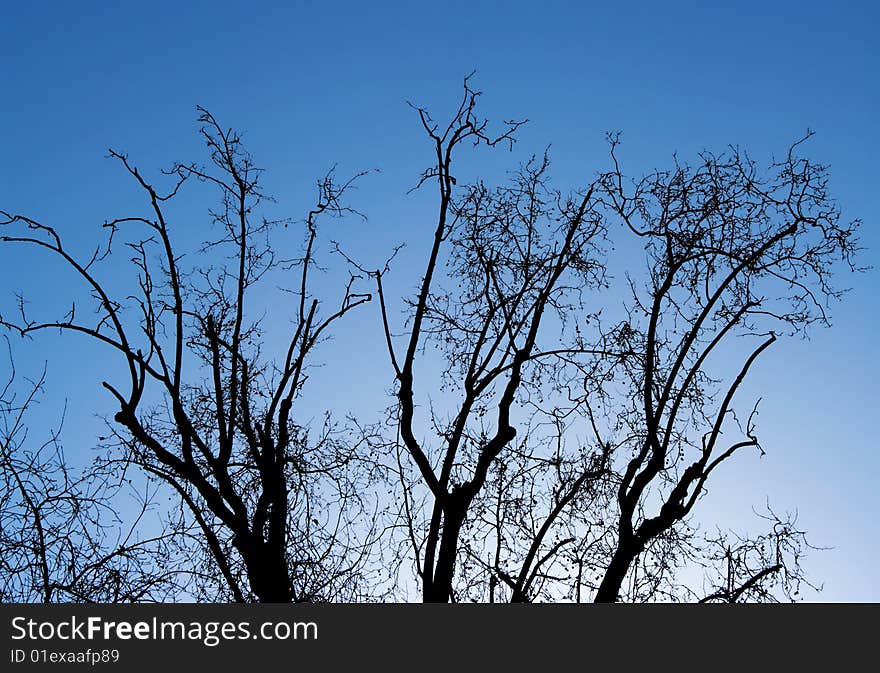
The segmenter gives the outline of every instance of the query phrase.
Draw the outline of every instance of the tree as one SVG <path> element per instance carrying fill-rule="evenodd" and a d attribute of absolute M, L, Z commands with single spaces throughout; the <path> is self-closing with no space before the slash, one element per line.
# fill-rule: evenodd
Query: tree
<path fill-rule="evenodd" d="M 594 185 L 567 198 L 547 187 L 548 158 L 532 159 L 519 170 L 512 184 L 492 191 L 481 183 L 463 188 L 461 198 L 454 198 L 453 154 L 465 143 L 490 146 L 512 142 L 520 122 L 507 122 L 505 131 L 493 136 L 475 110 L 478 95 L 465 80 L 463 99 L 451 122 L 442 130 L 422 107 L 416 110 L 433 147 L 436 162 L 424 173 L 418 186 L 435 181 L 439 196 L 436 229 L 418 295 L 410 304 L 412 314 L 400 353 L 394 343 L 382 284 L 383 270 L 374 272 L 390 360 L 398 385 L 400 436 L 432 498 L 430 523 L 422 544 L 411 534 L 424 600 L 446 602 L 453 595 L 453 580 L 462 529 L 474 501 L 486 485 L 490 470 L 517 436 L 511 409 L 524 388 L 540 388 L 542 368 L 553 368 L 552 362 L 590 352 L 576 333 L 560 346 L 545 351 L 538 346 L 543 325 L 555 318 L 565 325 L 567 315 L 581 308 L 580 295 L 602 283 L 602 263 L 595 257 L 604 226 L 593 206 Z M 433 414 L 430 421 L 440 442 L 441 464 L 438 471 L 416 433 L 415 362 L 426 342 L 437 342 L 451 366 L 444 384 L 459 393 L 456 409 L 448 419 Z M 605 472 L 595 460 L 577 456 L 573 491 Z M 441 254 L 448 250 L 448 275 L 458 281 L 458 290 L 441 287 Z M 525 377 L 528 365 L 536 366 L 536 379 L 530 382 Z"/>
<path fill-rule="evenodd" d="M 629 577 L 629 599 L 700 598 L 694 590 L 676 583 L 675 574 L 686 561 L 713 568 L 726 563 L 725 588 L 711 590 L 712 598 L 769 597 L 765 588 L 783 574 L 789 596 L 803 578 L 798 559 L 809 545 L 792 520 L 772 515 L 773 535 L 732 546 L 715 538 L 699 541 L 687 521 L 711 474 L 737 451 L 759 446 L 755 426 L 757 405 L 747 419 L 734 413 L 734 396 L 759 356 L 777 340 L 777 330 L 799 333 L 815 322 L 827 323 L 827 303 L 842 296 L 830 279 L 837 262 L 854 271 L 857 223 L 843 224 L 827 190 L 826 169 L 797 155 L 801 140 L 765 174 L 736 147 L 721 156 L 703 153 L 694 167 L 679 163 L 628 185 L 617 160 L 618 136 L 609 136 L 613 166 L 567 196 L 550 186 L 548 155 L 526 161 L 507 184 L 490 190 L 482 181 L 458 187 L 452 157 L 465 142 L 486 146 L 512 144 L 519 122 L 510 122 L 494 137 L 476 111 L 478 94 L 465 79 L 463 101 L 447 126 L 440 127 L 423 108 L 416 108 L 435 160 L 419 182 L 438 185 L 436 228 L 417 295 L 409 301 L 403 337 L 395 336 L 383 284 L 389 268 L 373 271 L 396 388 L 399 440 L 417 468 L 413 476 L 401 467 L 406 529 L 425 601 L 498 600 L 502 588 L 511 601 L 560 598 L 579 599 L 589 590 L 597 601 L 617 601 Z M 630 295 L 624 315 L 608 328 L 600 318 L 612 290 L 602 246 L 622 233 L 638 237 L 647 257 L 646 275 L 626 274 Z M 431 399 L 425 417 L 418 420 L 416 394 L 439 387 L 416 373 L 416 360 L 431 346 L 442 355 L 442 385 L 451 408 L 447 414 Z M 732 354 L 755 338 L 738 372 L 711 374 L 714 353 Z M 425 522 L 418 513 L 419 487 L 426 491 L 430 514 Z M 757 560 L 748 551 L 773 547 Z M 724 443 L 728 434 L 739 431 L 742 438 Z M 720 558 L 711 551 L 720 544 L 725 552 Z"/>
<path fill-rule="evenodd" d="M 260 190 L 260 170 L 243 147 L 238 132 L 222 127 L 208 111 L 199 107 L 200 131 L 211 157 L 207 167 L 181 162 L 163 173 L 172 185 L 164 192 L 154 186 L 122 152 L 110 151 L 145 196 L 147 212 L 107 220 L 108 241 L 88 261 L 79 261 L 67 250 L 57 229 L 25 216 L 3 213 L 4 243 L 37 246 L 68 266 L 90 294 L 97 319 L 90 323 L 74 301 L 67 316 L 46 320 L 30 319 L 21 300 L 19 320 L 2 319 L 3 324 L 26 336 L 54 328 L 91 339 L 117 355 L 126 373 L 126 383 L 103 381 L 118 405 L 111 427 L 118 451 L 112 461 L 119 470 L 134 466 L 171 488 L 179 500 L 179 515 L 168 524 L 187 558 L 201 559 L 202 577 L 185 588 L 189 593 L 205 600 L 315 601 L 355 599 L 363 589 L 358 581 L 373 537 L 372 522 L 352 523 L 366 512 L 369 489 L 359 487 L 367 474 L 357 452 L 365 440 L 328 413 L 315 427 L 296 421 L 295 406 L 307 379 L 313 353 L 341 319 L 371 298 L 354 290 L 355 278 L 349 278 L 336 305 L 329 308 L 310 288 L 320 217 L 355 213 L 342 201 L 353 180 L 339 184 L 331 172 L 318 182 L 318 200 L 302 224 L 304 242 L 302 255 L 292 260 L 278 258 L 271 245 L 271 236 L 292 223 L 258 218 L 259 206 L 268 199 Z M 188 182 L 202 181 L 218 191 L 221 205 L 210 212 L 219 235 L 201 248 L 203 264 L 186 267 L 168 210 Z M 279 275 L 295 278 L 286 312 L 290 321 L 285 350 L 275 359 L 263 357 L 261 317 L 254 317 L 254 288 Z M 121 281 L 111 285 L 99 278 L 99 265 L 117 255 L 122 236 L 131 256 L 137 291 L 126 299 L 114 297 Z"/>
<path fill-rule="evenodd" d="M 795 335 L 816 322 L 828 324 L 826 306 L 843 294 L 832 286 L 831 274 L 838 261 L 855 271 L 856 223 L 844 225 L 828 194 L 826 168 L 796 154 L 808 136 L 797 142 L 764 175 L 747 155 L 734 147 L 720 157 L 704 151 L 695 166 L 678 163 L 671 169 L 652 173 L 627 189 L 616 160 L 617 137 L 610 140 L 615 169 L 604 176 L 602 194 L 607 206 L 644 244 L 649 266 L 647 280 L 641 287 L 633 280 L 627 318 L 605 335 L 635 355 L 624 359 L 618 373 L 627 393 L 614 413 L 615 438 L 625 452 L 626 462 L 617 490 L 617 541 L 595 596 L 598 601 L 616 601 L 625 577 L 635 560 L 693 510 L 711 473 L 740 450 L 760 447 L 755 424 L 757 403 L 746 418 L 734 412 L 734 397 L 756 361 L 777 339 L 778 329 Z M 739 371 L 725 381 L 711 373 L 710 362 L 731 340 L 748 342 Z"/>
<path fill-rule="evenodd" d="M 207 600 L 352 601 L 379 594 L 378 572 L 396 567 L 397 596 L 407 596 L 410 563 L 423 601 L 764 601 L 795 598 L 806 576 L 799 562 L 810 546 L 793 516 L 761 512 L 765 533 L 702 532 L 694 513 L 711 475 L 741 451 L 759 450 L 756 403 L 742 407 L 740 390 L 759 360 L 776 342 L 828 321 L 828 305 L 842 296 L 833 279 L 837 268 L 856 270 L 858 221 L 845 224 L 829 192 L 825 167 L 800 156 L 805 137 L 765 169 L 736 147 L 629 180 L 619 165 L 619 135 L 609 135 L 610 165 L 569 192 L 553 186 L 549 152 L 529 157 L 497 185 L 487 179 L 463 180 L 459 168 L 464 148 L 512 148 L 523 121 L 505 121 L 497 131 L 477 112 L 479 96 L 469 77 L 449 122 L 441 125 L 423 107 L 413 106 L 430 146 L 431 162 L 416 187 L 437 189 L 424 271 L 411 298 L 395 290 L 395 250 L 378 270 L 336 244 L 347 280 L 335 305 L 322 301 L 312 283 L 322 215 L 358 215 L 344 200 L 354 180 L 339 183 L 332 172 L 318 182 L 318 201 L 302 222 L 302 249 L 293 259 L 282 259 L 276 236 L 294 223 L 261 219 L 260 172 L 237 135 L 200 107 L 199 122 L 211 158 L 207 167 L 180 162 L 164 173 L 171 186 L 160 192 L 122 152 L 110 151 L 146 198 L 147 212 L 106 221 L 109 242 L 83 263 L 67 250 L 57 229 L 23 215 L 2 213 L 3 242 L 46 250 L 74 272 L 89 293 L 98 317 L 89 323 L 75 304 L 61 319 L 38 321 L 21 312 L 0 322 L 27 337 L 52 328 L 86 337 L 118 354 L 126 382 L 104 381 L 117 406 L 102 471 L 117 475 L 135 467 L 176 494 L 161 537 L 162 554 L 197 559 L 196 572 L 161 577 L 171 593 Z M 320 344 L 373 297 L 394 390 L 388 423 L 344 417 L 326 400 L 318 424 L 296 414 Z M 202 246 L 198 263 L 187 265 L 174 229 L 174 204 L 198 181 L 221 195 L 211 219 L 222 234 Z M 291 288 L 284 350 L 276 358 L 264 356 L 273 326 L 283 321 L 276 304 L 263 320 L 254 288 L 277 281 Z M 124 300 L 120 280 L 101 281 L 100 264 L 117 258 L 121 237 L 133 255 L 136 291 Z M 24 515 L 21 532 L 32 536 L 38 517 Z M 382 498 L 390 476 L 400 491 Z"/>
<path fill-rule="evenodd" d="M 38 379 L 21 382 L 9 353 L 10 375 L 0 393 L 0 564 L 0 602 L 122 602 L 171 600 L 178 592 L 178 579 L 188 571 L 175 565 L 168 548 L 168 534 L 141 535 L 139 524 L 153 504 L 150 491 L 136 493 L 138 506 L 131 520 L 122 521 L 111 506 L 128 484 L 106 469 L 73 470 L 64 454 L 59 429 L 51 430 L 44 439 L 33 441 L 28 434 L 28 418 L 45 385 L 45 370 Z"/>

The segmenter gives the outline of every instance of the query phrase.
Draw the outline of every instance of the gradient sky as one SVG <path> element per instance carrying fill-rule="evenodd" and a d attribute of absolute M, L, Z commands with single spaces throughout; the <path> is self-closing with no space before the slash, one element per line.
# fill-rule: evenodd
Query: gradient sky
<path fill-rule="evenodd" d="M 342 174 L 375 167 L 383 171 L 365 180 L 353 202 L 370 216 L 368 224 L 341 225 L 340 237 L 364 255 L 377 258 L 399 239 L 411 242 L 399 263 L 402 288 L 414 285 L 430 212 L 421 196 L 405 196 L 430 157 L 408 99 L 443 113 L 458 101 L 462 76 L 477 69 L 477 86 L 485 92 L 484 112 L 494 119 L 529 117 L 518 147 L 539 152 L 551 142 L 557 183 L 574 188 L 606 165 L 605 131 L 622 130 L 625 170 L 633 175 L 668 163 L 669 157 L 738 144 L 764 163 L 811 127 L 817 133 L 805 153 L 830 165 L 831 186 L 846 219 L 863 218 L 864 264 L 876 264 L 880 250 L 876 177 L 880 12 L 875 2 L 607 2 L 235 3 L 216 1 L 208 3 L 4 2 L 0 11 L 0 127 L 3 137 L 0 171 L 0 209 L 22 212 L 61 226 L 73 244 L 89 250 L 100 223 L 137 203 L 138 195 L 105 155 L 107 147 L 123 149 L 147 171 L 200 155 L 193 106 L 205 105 L 226 124 L 244 130 L 248 147 L 267 170 L 266 184 L 284 214 L 298 215 L 311 204 L 313 180 L 336 162 Z M 806 567 L 826 588 L 813 601 L 880 600 L 877 473 L 880 468 L 874 423 L 878 400 L 878 271 L 841 280 L 854 290 L 833 312 L 834 328 L 773 349 L 742 394 L 764 397 L 759 424 L 766 457 L 746 456 L 716 480 L 702 507 L 704 521 L 738 524 L 768 497 L 776 510 L 797 510 L 813 544 L 834 549 L 811 555 Z M 47 338 L 14 345 L 19 369 L 33 374 L 47 360 L 51 387 L 42 411 L 51 419 L 65 398 L 69 403 L 64 438 L 69 451 L 88 452 L 98 424 L 93 415 L 109 411 L 111 401 L 94 379 L 103 355 L 79 341 Z M 36 256 L 0 248 L 0 310 L 9 310 L 13 290 L 26 289 L 36 305 L 49 301 L 68 277 Z M 357 344 L 340 335 L 329 371 L 342 372 L 356 364 L 363 369 L 350 386 L 365 408 L 385 406 L 363 398 L 378 375 L 362 354 L 382 344 L 364 335 L 375 323 L 365 315 Z"/>

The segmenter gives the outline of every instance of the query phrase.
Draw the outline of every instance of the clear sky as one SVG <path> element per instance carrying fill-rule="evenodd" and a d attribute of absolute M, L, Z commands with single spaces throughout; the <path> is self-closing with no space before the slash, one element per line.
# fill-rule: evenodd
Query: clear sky
<path fill-rule="evenodd" d="M 101 221 L 125 210 L 138 195 L 104 156 L 108 146 L 125 150 L 146 170 L 198 155 L 194 108 L 199 103 L 244 132 L 250 149 L 267 171 L 266 183 L 284 214 L 298 215 L 310 205 L 312 180 L 336 162 L 343 173 L 376 167 L 383 171 L 364 182 L 354 201 L 371 219 L 341 233 L 350 246 L 376 258 L 396 240 L 411 241 L 400 263 L 404 286 L 413 284 L 429 214 L 419 196 L 405 196 L 430 157 L 407 99 L 444 111 L 458 99 L 461 77 L 474 69 L 492 118 L 529 117 L 519 146 L 533 152 L 553 143 L 554 175 L 561 185 L 575 187 L 605 166 L 604 132 L 623 131 L 625 168 L 632 174 L 667 164 L 670 157 L 739 143 L 760 161 L 779 153 L 809 127 L 817 132 L 806 153 L 831 166 L 831 187 L 847 219 L 862 217 L 865 265 L 880 259 L 877 188 L 880 10 L 875 2 L 521 2 L 214 2 L 3 2 L 0 11 L 0 126 L 3 136 L 0 170 L 0 207 L 60 224 L 72 242 L 88 250 Z M 811 556 L 807 566 L 826 587 L 819 600 L 880 600 L 876 569 L 880 551 L 877 432 L 874 428 L 878 399 L 878 271 L 842 280 L 854 290 L 834 312 L 834 328 L 776 348 L 751 379 L 749 393 L 765 398 L 759 423 L 767 457 L 746 457 L 716 482 L 703 507 L 706 519 L 737 523 L 768 497 L 777 510 L 797 509 L 813 543 L 834 549 Z M 68 399 L 65 439 L 69 451 L 88 451 L 97 426 L 92 415 L 111 408 L 94 375 L 103 355 L 74 341 L 49 338 L 15 346 L 20 368 L 32 372 L 48 359 L 51 391 L 46 407 Z M 0 310 L 8 310 L 12 291 L 28 288 L 34 302 L 49 301 L 67 278 L 35 257 L 0 248 Z M 372 342 L 346 343 L 343 336 L 329 369 L 349 367 Z M 379 391 L 366 384 L 377 374 L 366 369 L 352 389 L 366 409 Z"/>

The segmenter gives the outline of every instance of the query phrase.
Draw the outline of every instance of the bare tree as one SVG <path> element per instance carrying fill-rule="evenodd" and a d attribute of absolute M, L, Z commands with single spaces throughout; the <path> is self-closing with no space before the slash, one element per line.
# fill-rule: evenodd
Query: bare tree
<path fill-rule="evenodd" d="M 763 174 L 749 157 L 735 148 L 720 156 L 703 153 L 695 167 L 680 163 L 629 184 L 617 162 L 618 136 L 610 137 L 613 167 L 567 197 L 549 186 L 547 156 L 528 161 L 501 187 L 456 184 L 452 157 L 466 141 L 474 145 L 512 144 L 519 122 L 510 122 L 495 136 L 476 112 L 477 95 L 466 78 L 462 103 L 447 126 L 439 126 L 424 109 L 415 108 L 436 158 L 419 183 L 438 186 L 437 222 L 425 270 L 402 334 L 395 332 L 384 287 L 389 267 L 374 272 L 390 362 L 396 381 L 398 441 L 416 469 L 400 464 L 405 526 L 424 600 L 584 600 L 691 600 L 700 596 L 679 579 L 686 564 L 707 568 L 707 579 L 725 565 L 726 587 L 709 592 L 713 599 L 767 598 L 781 576 L 785 596 L 804 578 L 799 561 L 809 544 L 789 521 L 773 518 L 775 554 L 755 554 L 769 538 L 741 540 L 717 556 L 718 539 L 701 539 L 689 522 L 709 476 L 737 451 L 760 447 L 756 434 L 757 406 L 747 415 L 734 413 L 734 397 L 756 360 L 783 332 L 800 333 L 815 322 L 827 323 L 827 303 L 842 296 L 831 280 L 837 264 L 853 271 L 858 222 L 843 224 L 827 190 L 826 168 L 798 156 L 801 140 Z M 622 316 L 607 327 L 612 278 L 606 276 L 605 240 L 617 241 L 622 233 L 643 242 L 648 266 L 643 277 L 634 268 L 622 276 L 631 297 Z M 442 356 L 440 385 L 417 376 L 417 362 L 432 347 Z M 742 356 L 742 367 L 730 372 L 722 364 Z"/>
<path fill-rule="evenodd" d="M 19 527 L 6 544 L 20 551 L 8 577 L 25 578 L 41 599 L 107 597 L 126 601 L 177 595 L 205 600 L 352 601 L 380 593 L 378 575 L 391 569 L 399 596 L 406 596 L 408 562 L 423 601 L 768 601 L 794 598 L 806 579 L 800 560 L 811 547 L 793 517 L 764 513 L 760 533 L 703 532 L 694 511 L 713 472 L 739 452 L 762 449 L 757 432 L 758 403 L 740 405 L 742 383 L 774 343 L 828 321 L 828 306 L 843 295 L 833 281 L 836 268 L 855 270 L 858 222 L 844 223 L 829 193 L 826 168 L 800 156 L 805 137 L 765 169 L 736 147 L 630 181 L 619 166 L 619 136 L 610 136 L 611 166 L 569 192 L 553 187 L 548 152 L 526 159 L 497 185 L 462 179 L 458 168 L 464 148 L 512 147 L 523 121 L 505 121 L 497 132 L 477 111 L 478 93 L 466 77 L 460 103 L 446 125 L 436 122 L 425 108 L 413 106 L 430 146 L 431 162 L 415 188 L 437 188 L 424 271 L 398 322 L 391 259 L 377 270 L 334 247 L 349 263 L 335 304 L 314 291 L 321 217 L 358 215 L 344 200 L 354 181 L 338 182 L 332 172 L 319 181 L 317 202 L 302 222 L 301 253 L 288 260 L 276 255 L 276 236 L 296 223 L 258 217 L 266 202 L 258 169 L 237 135 L 200 108 L 201 132 L 211 158 L 206 167 L 184 162 L 163 173 L 170 187 L 159 191 L 122 152 L 110 151 L 145 198 L 146 212 L 107 221 L 108 241 L 82 262 L 63 245 L 59 229 L 23 215 L 1 213 L 4 243 L 42 249 L 73 271 L 88 293 L 95 318 L 74 303 L 62 318 L 38 320 L 21 311 L 0 321 L 26 337 L 51 329 L 89 338 L 119 356 L 124 378 L 103 383 L 118 405 L 97 474 L 119 476 L 135 469 L 176 494 L 161 535 L 137 547 L 125 541 L 100 568 L 115 572 L 153 543 L 154 568 L 174 568 L 115 585 L 104 578 L 81 586 L 70 579 L 48 579 L 43 569 L 63 563 L 56 545 L 32 542 L 68 514 L 34 495 L 59 489 L 31 474 L 58 474 L 64 491 L 89 501 L 89 482 L 70 483 L 61 454 L 6 451 L 7 488 Z M 358 422 L 324 401 L 318 422 L 300 412 L 318 346 L 374 295 L 394 386 L 388 426 Z M 175 205 L 197 182 L 221 195 L 211 215 L 216 232 L 192 263 L 177 237 Z M 119 276 L 102 281 L 102 264 L 118 258 L 121 238 L 134 266 L 134 291 L 126 294 Z M 280 353 L 267 357 L 272 333 L 282 310 L 289 319 Z M 268 304 L 257 290 L 278 282 L 288 288 L 287 302 Z M 397 478 L 400 497 L 382 497 L 388 475 Z M 22 420 L 15 416 L 8 437 L 20 437 Z M 398 518 L 385 525 L 385 508 Z"/>
<path fill-rule="evenodd" d="M 429 490 L 430 516 L 424 529 L 415 522 L 408 525 L 424 600 L 433 602 L 454 599 L 454 581 L 463 529 L 496 467 L 508 461 L 513 453 L 533 450 L 517 444 L 517 402 L 546 393 L 571 359 L 592 351 L 580 336 L 570 318 L 583 310 L 583 294 L 603 283 L 603 266 L 597 257 L 605 228 L 594 206 L 596 184 L 589 184 L 583 191 L 566 196 L 550 188 L 547 178 L 549 163 L 547 156 L 533 158 L 522 166 L 509 185 L 492 190 L 482 183 L 456 188 L 452 156 L 466 144 L 493 146 L 512 143 L 520 122 L 508 122 L 496 136 L 476 113 L 477 93 L 465 79 L 463 100 L 447 126 L 440 127 L 423 108 L 415 108 L 433 149 L 435 163 L 423 173 L 419 186 L 434 183 L 438 190 L 437 219 L 431 248 L 417 295 L 409 304 L 409 319 L 403 337 L 395 335 L 387 309 L 383 280 L 388 268 L 374 272 L 390 360 L 397 383 L 399 438 L 417 468 L 419 481 Z M 538 461 L 555 461 L 567 484 L 557 495 L 563 507 L 590 481 L 605 474 L 602 447 L 594 447 L 566 455 L 551 453 L 534 457 Z M 448 364 L 440 388 L 453 401 L 454 409 L 448 416 L 430 409 L 427 418 L 417 419 L 416 394 L 439 387 L 416 378 L 417 359 L 428 345 L 438 348 Z M 513 592 L 518 599 L 525 590 L 543 537 L 539 535 L 521 570 Z M 412 510 L 403 514 L 412 520 Z"/>
<path fill-rule="evenodd" d="M 209 112 L 199 107 L 199 123 L 211 159 L 206 167 L 184 162 L 163 173 L 171 186 L 162 192 L 122 152 L 110 151 L 145 197 L 146 213 L 114 218 L 103 225 L 109 240 L 88 259 L 79 262 L 63 243 L 58 229 L 23 215 L 3 213 L 4 243 L 43 249 L 73 271 L 90 296 L 97 318 L 93 320 L 74 301 L 67 316 L 40 321 L 25 314 L 23 300 L 17 321 L 5 316 L 1 322 L 27 336 L 52 328 L 93 340 L 119 356 L 127 382 L 102 382 L 118 403 L 112 441 L 121 447 L 111 462 L 119 469 L 134 465 L 171 488 L 180 500 L 179 517 L 169 521 L 192 559 L 203 551 L 204 581 L 189 589 L 191 594 L 210 600 L 308 601 L 357 598 L 364 589 L 359 580 L 373 535 L 372 519 L 362 518 L 370 506 L 368 489 L 358 488 L 366 473 L 358 452 L 366 440 L 328 412 L 317 424 L 296 421 L 295 408 L 308 376 L 313 353 L 344 316 L 371 298 L 353 289 L 357 279 L 351 276 L 332 306 L 311 291 L 319 221 L 323 215 L 342 216 L 355 213 L 342 201 L 354 180 L 338 183 L 332 172 L 318 182 L 317 201 L 302 223 L 304 239 L 301 256 L 287 260 L 277 257 L 270 242 L 278 229 L 296 223 L 259 218 L 259 209 L 267 199 L 260 187 L 261 171 L 243 147 L 239 133 L 221 126 Z M 218 236 L 206 242 L 196 258 L 203 261 L 189 266 L 174 233 L 172 206 L 188 182 L 201 181 L 219 192 L 220 206 L 210 211 Z M 277 358 L 265 358 L 257 285 L 280 277 L 291 289 L 284 310 L 290 321 L 285 346 Z M 117 256 L 122 236 L 132 261 L 137 291 L 126 298 L 115 296 L 122 282 L 100 280 L 100 263 Z"/>
<path fill-rule="evenodd" d="M 815 322 L 828 324 L 827 306 L 843 294 L 833 286 L 832 274 L 838 263 L 854 271 L 858 222 L 841 223 L 839 211 L 827 192 L 827 169 L 797 154 L 806 136 L 764 172 L 737 147 L 719 156 L 704 151 L 693 166 L 677 161 L 672 169 L 654 172 L 628 187 L 616 161 L 617 137 L 610 138 L 615 169 L 604 175 L 600 192 L 603 203 L 643 242 L 649 266 L 646 280 L 628 279 L 632 296 L 625 319 L 603 336 L 633 355 L 622 360 L 608 385 L 620 385 L 626 394 L 611 396 L 615 407 L 608 426 L 626 459 L 617 489 L 616 541 L 595 595 L 598 602 L 618 599 L 624 579 L 636 560 L 691 513 L 712 473 L 738 452 L 749 448 L 761 450 L 756 428 L 757 403 L 748 414 L 736 414 L 734 398 L 759 357 L 778 340 L 778 332 L 801 333 Z M 740 368 L 729 371 L 722 365 L 740 357 Z M 663 572 L 662 564 L 650 572 Z"/>
<path fill-rule="evenodd" d="M 10 375 L 0 393 L 0 602 L 43 602 L 76 601 L 125 602 L 166 600 L 176 595 L 182 579 L 190 571 L 176 564 L 165 532 L 145 534 L 143 520 L 153 510 L 152 491 L 133 492 L 127 481 L 106 470 L 96 469 L 87 462 L 79 469 L 73 468 L 65 457 L 60 438 L 60 428 L 48 430 L 44 439 L 30 437 L 28 420 L 45 386 L 45 371 L 35 380 L 23 380 L 17 374 L 10 354 Z M 134 494 L 136 504 L 131 518 L 123 521 L 114 510 L 114 504 L 128 500 Z"/>

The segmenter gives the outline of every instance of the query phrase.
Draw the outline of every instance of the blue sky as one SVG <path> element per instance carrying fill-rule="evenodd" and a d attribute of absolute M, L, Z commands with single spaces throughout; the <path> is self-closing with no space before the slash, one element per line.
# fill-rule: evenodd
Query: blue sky
<path fill-rule="evenodd" d="M 198 155 L 194 108 L 199 103 L 244 132 L 249 148 L 267 170 L 266 184 L 284 214 L 297 215 L 310 205 L 312 181 L 336 162 L 342 174 L 376 167 L 354 198 L 370 221 L 339 225 L 338 235 L 365 256 L 377 259 L 397 240 L 411 241 L 400 262 L 401 287 L 414 284 L 429 210 L 421 196 L 405 196 L 430 157 L 407 99 L 443 112 L 458 99 L 462 75 L 476 69 L 487 115 L 495 119 L 529 117 L 519 148 L 537 152 L 552 143 L 555 177 L 562 186 L 575 187 L 606 165 L 605 131 L 623 131 L 622 157 L 631 174 L 664 165 L 676 150 L 682 157 L 735 142 L 764 162 L 809 128 L 817 132 L 808 153 L 831 166 L 831 187 L 846 218 L 863 218 L 864 264 L 876 264 L 880 247 L 876 178 L 878 149 L 878 6 L 873 2 L 599 3 L 511 2 L 378 3 L 227 3 L 4 3 L 0 13 L 0 128 L 4 133 L 0 180 L 0 207 L 62 224 L 72 243 L 87 251 L 100 222 L 130 207 L 138 195 L 104 156 L 108 147 L 124 149 L 146 170 Z M 778 509 L 797 509 L 813 543 L 835 549 L 812 555 L 808 568 L 826 587 L 819 600 L 880 600 L 877 474 L 880 467 L 873 424 L 878 400 L 878 271 L 842 280 L 854 290 L 834 312 L 834 328 L 774 349 L 751 380 L 750 394 L 763 396 L 761 427 L 767 457 L 747 457 L 717 481 L 703 507 L 707 520 L 738 522 L 768 496 Z M 87 451 L 96 427 L 95 410 L 108 410 L 110 401 L 89 374 L 103 363 L 100 351 L 51 338 L 15 346 L 20 368 L 33 371 L 48 359 L 51 390 L 46 409 L 67 398 L 66 444 Z M 0 249 L 0 306 L 8 311 L 12 291 L 28 287 L 47 303 L 67 278 L 32 256 Z M 363 344 L 339 343 L 327 370 L 345 371 L 365 349 L 381 346 L 365 335 Z M 366 372 L 351 388 L 367 406 L 372 372 Z M 365 314 L 357 328 L 372 324 Z"/>

